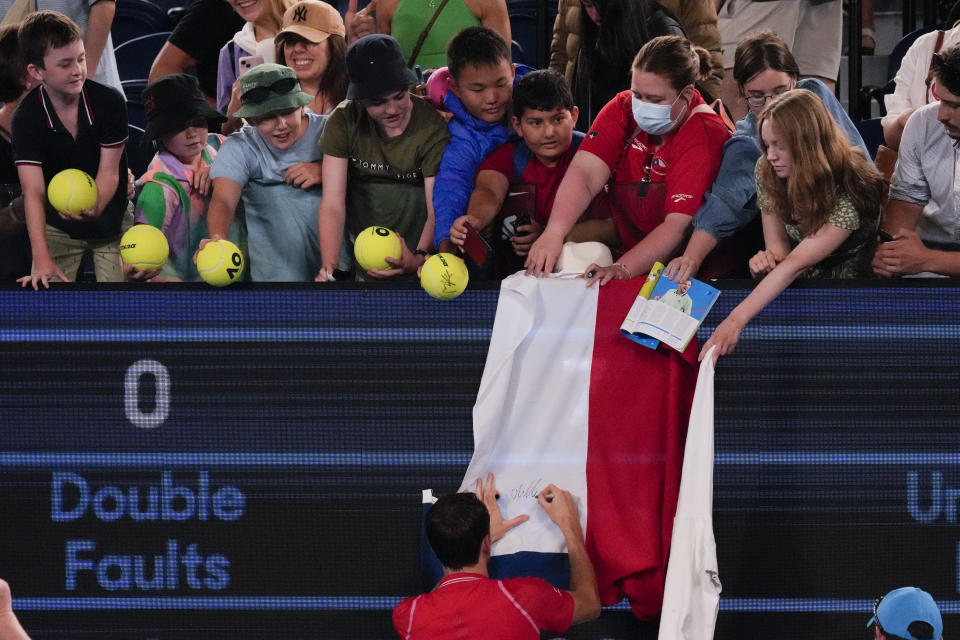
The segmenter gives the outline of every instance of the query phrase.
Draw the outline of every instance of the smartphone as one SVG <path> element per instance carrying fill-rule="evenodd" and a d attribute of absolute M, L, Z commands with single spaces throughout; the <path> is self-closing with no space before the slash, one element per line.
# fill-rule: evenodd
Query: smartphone
<path fill-rule="evenodd" d="M 896 240 L 890 233 L 881 228 L 882 229 L 878 229 L 878 234 L 880 238 L 881 242 L 888 242 Z"/>
<path fill-rule="evenodd" d="M 246 56 L 239 58 L 238 62 L 241 76 L 253 68 L 264 63 L 264 59 L 263 56 Z"/>
<path fill-rule="evenodd" d="M 473 226 L 468 223 L 466 225 L 466 235 L 463 246 L 463 251 L 479 266 L 485 262 L 488 253 L 491 249 L 490 245 L 486 241 Z"/>
<path fill-rule="evenodd" d="M 513 236 L 517 234 L 517 230 L 522 226 L 528 226 L 531 222 L 531 216 L 526 213 L 519 213 L 515 218 L 513 222 L 513 228 L 514 232 Z"/>

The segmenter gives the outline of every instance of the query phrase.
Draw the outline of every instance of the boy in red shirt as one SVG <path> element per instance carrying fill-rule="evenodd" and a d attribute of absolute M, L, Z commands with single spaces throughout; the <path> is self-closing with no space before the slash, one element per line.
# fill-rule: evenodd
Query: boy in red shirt
<path fill-rule="evenodd" d="M 500 145 L 480 166 L 466 214 L 455 221 L 450 232 L 451 240 L 462 248 L 468 223 L 504 249 L 496 258 L 502 262 L 515 263 L 517 269 L 522 262 L 503 252 L 523 257 L 545 227 L 560 183 L 583 137 L 582 133 L 574 131 L 578 116 L 569 87 L 561 74 L 551 70 L 538 70 L 526 74 L 514 89 L 514 114 L 511 122 L 521 140 Z M 616 244 L 616 233 L 611 219 L 592 219 L 589 209 L 568 236 L 567 240 L 579 242 L 593 240 Z"/>

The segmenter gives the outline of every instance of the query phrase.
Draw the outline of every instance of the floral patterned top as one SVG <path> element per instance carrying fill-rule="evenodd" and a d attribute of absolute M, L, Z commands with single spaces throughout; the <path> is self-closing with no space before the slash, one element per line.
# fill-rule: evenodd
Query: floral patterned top
<path fill-rule="evenodd" d="M 822 261 L 804 271 L 800 277 L 807 278 L 851 279 L 856 278 L 873 277 L 871 266 L 876 240 L 876 222 L 863 220 L 848 195 L 842 192 L 837 195 L 834 210 L 828 218 L 827 223 L 839 228 L 849 230 L 853 232 L 832 254 Z M 757 187 L 757 203 L 764 215 L 771 215 L 769 203 L 760 179 L 759 169 L 761 159 L 756 163 L 755 176 Z M 786 232 L 791 242 L 791 249 L 797 246 L 804 237 L 796 225 L 784 223 Z"/>

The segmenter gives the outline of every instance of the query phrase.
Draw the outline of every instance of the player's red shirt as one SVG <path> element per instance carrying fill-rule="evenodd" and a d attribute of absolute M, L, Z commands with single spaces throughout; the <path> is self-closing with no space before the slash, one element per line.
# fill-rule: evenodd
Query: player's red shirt
<path fill-rule="evenodd" d="M 570 593 L 556 588 L 540 578 L 521 578 L 494 580 L 475 573 L 453 573 L 443 578 L 431 592 L 403 600 L 393 611 L 393 623 L 399 635 L 406 640 L 428 639 L 433 640 L 458 639 L 539 640 L 541 630 L 564 633 L 571 624 L 574 608 L 574 600 Z"/>
<path fill-rule="evenodd" d="M 614 207 L 612 214 L 621 232 L 622 249 L 626 251 L 665 219 L 667 213 L 679 213 L 693 216 L 700 207 L 705 193 L 711 186 L 719 169 L 722 157 L 722 146 L 729 137 L 729 133 L 719 116 L 713 113 L 696 113 L 674 132 L 665 136 L 663 145 L 654 152 L 650 134 L 640 130 L 616 167 L 617 161 L 623 151 L 626 139 L 637 129 L 633 116 L 630 90 L 616 95 L 598 114 L 579 149 L 590 152 L 602 160 L 612 170 L 616 169 L 616 184 L 636 183 L 646 176 L 645 166 L 650 159 L 650 182 L 663 183 L 665 190 L 662 206 L 637 208 L 627 206 L 627 214 L 634 229 L 639 229 L 642 233 L 626 232 L 620 212 Z M 691 105 L 691 109 L 705 103 L 697 93 Z"/>

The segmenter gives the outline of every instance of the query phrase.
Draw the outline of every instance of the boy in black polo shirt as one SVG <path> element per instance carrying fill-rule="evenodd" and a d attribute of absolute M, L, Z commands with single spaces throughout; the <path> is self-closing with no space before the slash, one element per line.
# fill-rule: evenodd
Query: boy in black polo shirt
<path fill-rule="evenodd" d="M 18 173 L 23 192 L 33 259 L 32 274 L 19 280 L 24 286 L 31 284 L 36 289 L 39 281 L 46 287 L 51 279 L 70 280 L 67 274 L 75 277 L 84 249 L 93 250 L 97 281 L 123 281 L 118 252 L 121 223 L 127 200 L 127 165 L 124 150 L 127 134 L 127 119 L 123 97 L 112 89 L 88 79 L 82 35 L 77 25 L 64 15 L 53 11 L 40 11 L 29 16 L 20 26 L 19 37 L 28 73 L 42 84 L 24 97 L 13 118 L 11 131 Z M 46 185 L 55 174 L 66 168 L 80 169 L 94 177 L 98 188 L 98 198 L 94 207 L 75 217 L 59 214 L 46 200 Z"/>

